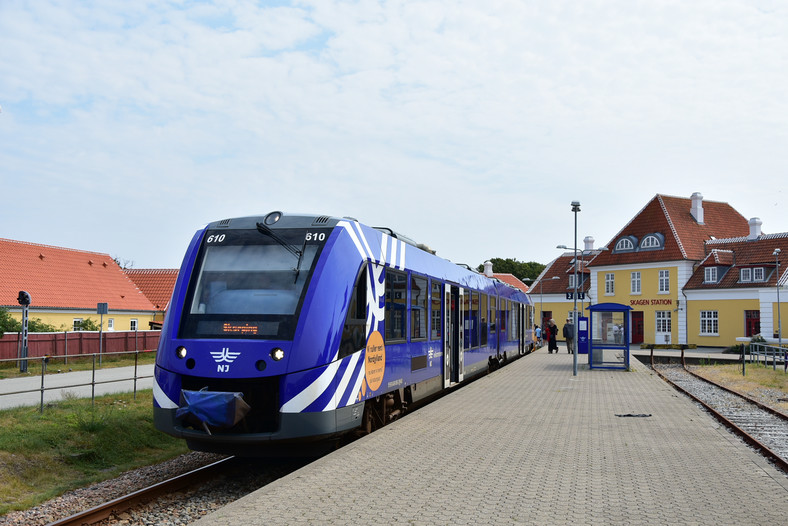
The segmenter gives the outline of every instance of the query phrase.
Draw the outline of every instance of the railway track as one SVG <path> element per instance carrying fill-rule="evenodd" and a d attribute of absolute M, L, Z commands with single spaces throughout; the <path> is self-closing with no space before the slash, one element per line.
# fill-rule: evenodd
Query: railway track
<path fill-rule="evenodd" d="M 657 367 L 652 363 L 652 369 L 661 377 L 675 388 L 699 403 L 721 422 L 781 468 L 784 472 L 788 473 L 788 416 L 766 405 L 695 374 L 684 366 L 663 366 Z"/>
<path fill-rule="evenodd" d="M 47 526 L 67 526 L 89 524 L 95 524 L 112 516 L 153 500 L 165 495 L 179 491 L 187 487 L 197 485 L 221 475 L 234 467 L 239 463 L 236 457 L 229 457 L 207 465 L 131 493 L 62 519 L 52 522 Z"/>

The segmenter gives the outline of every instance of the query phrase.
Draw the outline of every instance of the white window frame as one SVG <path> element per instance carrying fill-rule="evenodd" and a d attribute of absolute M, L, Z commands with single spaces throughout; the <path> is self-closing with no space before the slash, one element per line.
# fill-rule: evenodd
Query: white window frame
<path fill-rule="evenodd" d="M 83 321 L 83 318 L 73 318 L 73 323 L 72 330 L 76 332 L 80 331 L 81 330 L 79 326 L 80 326 Z"/>
<path fill-rule="evenodd" d="M 672 333 L 672 320 L 671 311 L 656 311 L 655 323 L 656 327 L 656 332 L 661 333 Z"/>
<path fill-rule="evenodd" d="M 615 293 L 615 273 L 605 273 L 605 296 L 613 296 Z"/>
<path fill-rule="evenodd" d="M 700 311 L 700 336 L 719 336 L 719 328 L 718 311 Z"/>
<path fill-rule="evenodd" d="M 740 271 L 740 282 L 749 282 L 753 281 L 752 278 L 752 269 L 750 268 L 741 268 Z"/>
<path fill-rule="evenodd" d="M 670 270 L 659 270 L 659 284 L 658 289 L 659 293 L 670 293 Z"/>
<path fill-rule="evenodd" d="M 661 244 L 660 239 L 653 235 L 650 235 L 645 237 L 641 243 L 641 248 L 660 248 Z"/>
<path fill-rule="evenodd" d="M 763 267 L 757 267 L 753 269 L 753 281 L 761 282 L 765 281 L 765 271 Z"/>
<path fill-rule="evenodd" d="M 132 331 L 136 331 L 138 328 L 138 320 L 136 319 L 131 319 L 130 322 L 130 330 Z"/>
<path fill-rule="evenodd" d="M 631 239 L 627 238 L 623 238 L 618 241 L 615 247 L 615 251 L 630 251 L 635 249 L 634 245 Z"/>
<path fill-rule="evenodd" d="M 630 294 L 641 294 L 642 290 L 641 285 L 641 271 L 635 271 L 631 273 L 631 289 Z"/>
<path fill-rule="evenodd" d="M 704 283 L 717 283 L 717 267 L 704 267 Z"/>
<path fill-rule="evenodd" d="M 574 273 L 568 275 L 568 288 L 570 289 L 574 289 L 575 285 L 575 277 Z"/>
<path fill-rule="evenodd" d="M 108 318 L 107 323 L 107 330 L 110 331 L 114 331 L 114 318 Z"/>

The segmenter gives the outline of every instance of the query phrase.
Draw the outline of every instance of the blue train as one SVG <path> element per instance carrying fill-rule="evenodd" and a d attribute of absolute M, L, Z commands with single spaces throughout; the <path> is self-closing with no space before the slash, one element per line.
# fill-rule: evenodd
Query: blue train
<path fill-rule="evenodd" d="M 388 229 L 369 227 L 349 218 L 271 213 L 264 216 L 236 218 L 214 222 L 195 234 L 185 256 L 163 327 L 156 362 L 154 388 L 154 423 L 160 431 L 185 439 L 190 449 L 245 455 L 263 454 L 275 448 L 294 451 L 312 441 L 327 442 L 353 431 L 370 432 L 403 414 L 409 408 L 446 389 L 483 374 L 507 360 L 530 352 L 534 346 L 532 301 L 522 291 L 441 258 L 428 249 Z"/>

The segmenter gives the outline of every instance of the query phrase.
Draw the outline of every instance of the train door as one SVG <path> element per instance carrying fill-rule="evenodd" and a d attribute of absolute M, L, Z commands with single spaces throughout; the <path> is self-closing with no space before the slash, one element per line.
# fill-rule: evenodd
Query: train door
<path fill-rule="evenodd" d="M 444 330 L 443 350 L 444 354 L 444 388 L 463 380 L 463 337 L 462 322 L 463 318 L 462 307 L 463 291 L 457 287 L 446 284 L 444 291 L 444 310 L 445 314 L 444 321 L 445 325 Z"/>

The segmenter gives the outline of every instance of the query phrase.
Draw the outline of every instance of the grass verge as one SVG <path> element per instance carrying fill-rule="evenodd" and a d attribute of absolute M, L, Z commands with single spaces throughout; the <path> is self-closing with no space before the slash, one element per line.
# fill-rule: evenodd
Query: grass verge
<path fill-rule="evenodd" d="M 27 509 L 67 491 L 114 477 L 127 470 L 164 461 L 188 451 L 184 442 L 156 430 L 152 421 L 152 390 L 137 391 L 136 401 L 131 393 L 109 395 L 96 398 L 94 406 L 89 399 L 67 399 L 47 407 L 43 414 L 39 414 L 38 408 L 22 408 L 0 411 L 0 515 L 16 510 Z"/>
<path fill-rule="evenodd" d="M 776 371 L 770 366 L 765 366 L 761 364 L 747 364 L 746 371 L 746 377 L 742 375 L 741 363 L 737 364 L 694 366 L 693 371 L 708 379 L 751 397 L 775 408 L 788 413 L 788 374 L 782 371 L 782 367 L 778 367 Z"/>

